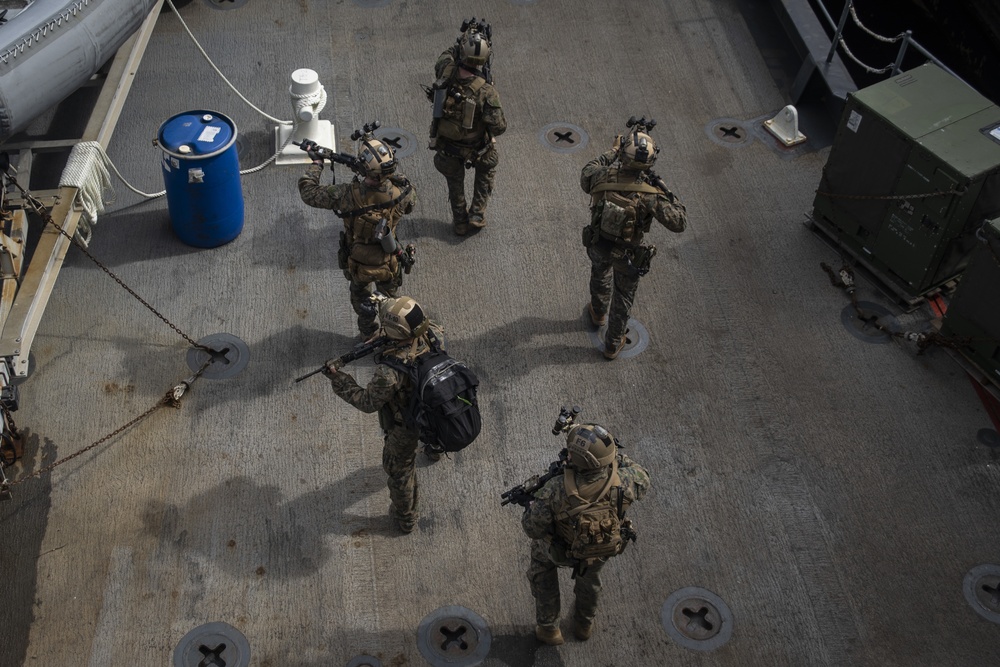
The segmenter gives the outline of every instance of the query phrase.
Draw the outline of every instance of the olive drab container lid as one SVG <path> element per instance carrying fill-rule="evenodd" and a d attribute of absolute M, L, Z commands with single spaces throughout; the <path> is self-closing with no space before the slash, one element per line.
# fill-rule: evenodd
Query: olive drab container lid
<path fill-rule="evenodd" d="M 235 125 L 231 120 L 220 114 L 209 111 L 198 110 L 186 112 L 173 116 L 161 125 L 158 135 L 159 146 L 165 152 L 178 158 L 193 159 L 212 157 L 228 149 L 235 141 L 237 134 Z"/>

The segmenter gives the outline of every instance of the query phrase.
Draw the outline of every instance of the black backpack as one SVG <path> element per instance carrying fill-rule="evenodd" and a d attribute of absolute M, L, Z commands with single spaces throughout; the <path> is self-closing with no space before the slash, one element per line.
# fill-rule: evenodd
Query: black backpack
<path fill-rule="evenodd" d="M 481 419 L 477 399 L 478 378 L 469 368 L 439 348 L 437 337 L 429 333 L 430 351 L 418 356 L 412 364 L 407 364 L 398 359 L 384 357 L 379 361 L 410 376 L 413 386 L 410 402 L 403 415 L 407 427 L 418 432 L 422 442 L 449 452 L 459 451 L 474 441 L 481 429 Z"/>

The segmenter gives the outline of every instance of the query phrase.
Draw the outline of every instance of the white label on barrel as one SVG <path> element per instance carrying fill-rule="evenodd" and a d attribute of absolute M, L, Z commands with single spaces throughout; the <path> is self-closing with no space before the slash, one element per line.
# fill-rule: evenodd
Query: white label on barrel
<path fill-rule="evenodd" d="M 214 142 L 215 136 L 221 131 L 221 127 L 217 126 L 208 126 L 203 129 L 197 140 L 199 142 L 206 142 L 210 143 Z"/>

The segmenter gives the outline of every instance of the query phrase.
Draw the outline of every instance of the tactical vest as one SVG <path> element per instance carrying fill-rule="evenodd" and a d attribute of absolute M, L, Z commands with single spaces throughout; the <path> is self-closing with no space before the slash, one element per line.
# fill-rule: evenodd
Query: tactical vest
<path fill-rule="evenodd" d="M 642 194 L 662 194 L 661 190 L 645 182 L 636 182 L 634 176 L 622 174 L 616 167 L 608 168 L 607 179 L 591 188 L 592 225 L 598 228 L 601 237 L 612 241 L 635 245 L 641 241 L 642 235 L 649 231 L 653 216 L 645 215 L 643 220 L 639 220 L 639 210 L 642 206 Z"/>
<path fill-rule="evenodd" d="M 397 276 L 398 266 L 396 258 L 383 250 L 379 241 L 375 237 L 375 230 L 381 220 L 386 219 L 390 235 L 394 233 L 402 214 L 397 205 L 406 193 L 389 180 L 386 192 L 370 190 L 362 196 L 360 182 L 354 181 L 351 186 L 350 195 L 353 208 L 342 212 L 345 228 L 344 240 L 348 257 L 347 270 L 353 278 L 361 282 L 386 282 Z"/>
<path fill-rule="evenodd" d="M 483 103 L 480 93 L 486 83 L 482 77 L 476 76 L 470 82 L 462 83 L 454 80 L 443 105 L 443 113 L 437 128 L 438 136 L 451 141 L 472 145 L 483 138 L 487 129 L 482 117 Z M 461 95 L 461 99 L 455 100 L 455 91 Z"/>
<path fill-rule="evenodd" d="M 557 535 L 566 551 L 566 556 L 573 561 L 589 565 L 599 559 L 606 559 L 621 553 L 625 545 L 621 532 L 624 513 L 630 502 L 624 495 L 621 480 L 617 473 L 617 459 L 608 478 L 578 485 L 574 469 L 566 468 L 564 476 L 564 485 L 566 496 L 564 507 L 553 508 Z"/>

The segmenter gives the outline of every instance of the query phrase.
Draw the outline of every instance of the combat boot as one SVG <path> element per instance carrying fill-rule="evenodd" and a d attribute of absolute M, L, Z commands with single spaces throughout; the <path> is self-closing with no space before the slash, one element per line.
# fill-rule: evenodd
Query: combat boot
<path fill-rule="evenodd" d="M 477 228 L 481 229 L 486 227 L 486 222 L 483 215 L 479 214 L 471 214 L 469 217 L 469 224 Z"/>
<path fill-rule="evenodd" d="M 593 625 L 592 621 L 583 621 L 574 617 L 574 624 L 573 633 L 576 639 L 582 641 L 586 641 L 591 637 Z"/>
<path fill-rule="evenodd" d="M 413 516 L 407 519 L 403 519 L 397 514 L 393 505 L 390 505 L 389 510 L 389 514 L 393 522 L 400 531 L 405 534 L 412 533 L 415 529 L 417 518 Z"/>
<path fill-rule="evenodd" d="M 545 644 L 553 646 L 562 645 L 564 641 L 560 628 L 557 626 L 550 626 L 536 625 L 535 635 L 538 640 Z"/>
<path fill-rule="evenodd" d="M 605 340 L 605 348 L 603 352 L 605 358 L 612 360 L 616 359 L 619 354 L 625 346 L 626 339 L 623 335 L 620 339 L 614 340 Z"/>
<path fill-rule="evenodd" d="M 587 308 L 593 325 L 599 328 L 607 324 L 608 319 L 607 316 L 607 312 L 599 316 L 595 311 L 593 307 L 592 303 L 588 303 Z"/>

